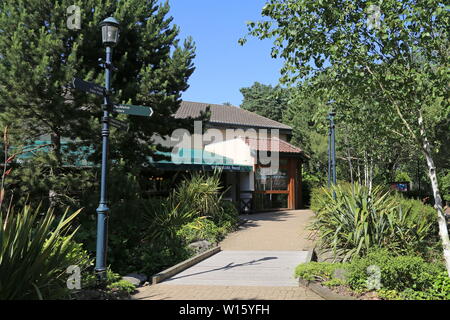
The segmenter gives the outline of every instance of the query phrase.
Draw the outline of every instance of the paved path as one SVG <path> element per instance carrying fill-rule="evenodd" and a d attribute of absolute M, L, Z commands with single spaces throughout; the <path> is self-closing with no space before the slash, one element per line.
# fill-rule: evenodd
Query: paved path
<path fill-rule="evenodd" d="M 313 212 L 309 210 L 290 210 L 292 211 L 270 212 L 247 215 L 243 215 L 242 218 L 249 220 L 238 232 L 231 233 L 220 244 L 222 250 L 277 250 L 281 251 L 294 250 L 309 250 L 313 248 L 314 243 L 309 238 L 309 232 L 307 227 L 313 217 Z"/>
<path fill-rule="evenodd" d="M 260 287 L 238 286 L 210 286 L 188 285 L 164 285 L 164 283 L 145 287 L 137 294 L 133 296 L 135 299 L 144 300 L 321 300 L 323 299 L 308 289 L 301 287 Z"/>
<path fill-rule="evenodd" d="M 165 281 L 164 283 L 168 285 L 214 285 L 237 286 L 297 286 L 298 284 L 293 275 L 295 268 L 299 263 L 306 262 L 308 251 L 222 251 Z"/>
<path fill-rule="evenodd" d="M 232 299 L 240 299 L 247 300 L 256 299 L 283 300 L 288 299 L 301 300 L 322 299 L 306 288 L 299 287 L 297 282 L 292 277 L 295 266 L 305 260 L 307 251 L 313 247 L 313 242 L 308 239 L 309 231 L 305 229 L 314 214 L 308 210 L 289 211 L 265 213 L 242 216 L 249 221 L 227 237 L 220 245 L 223 251 L 211 257 L 159 284 L 141 288 L 134 298 L 138 299 L 175 300 L 197 299 L 201 300 Z"/>

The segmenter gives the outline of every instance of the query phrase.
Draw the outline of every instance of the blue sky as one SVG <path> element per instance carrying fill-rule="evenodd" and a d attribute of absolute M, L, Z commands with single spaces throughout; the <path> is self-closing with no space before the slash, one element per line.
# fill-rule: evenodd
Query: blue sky
<path fill-rule="evenodd" d="M 266 84 L 277 85 L 282 62 L 280 59 L 272 59 L 270 55 L 271 40 L 262 41 L 252 37 L 248 37 L 248 42 L 243 46 L 238 45 L 238 39 L 244 36 L 247 32 L 246 21 L 261 20 L 261 8 L 265 5 L 265 0 L 229 0 L 225 1 L 213 0 L 169 0 L 171 8 L 170 14 L 181 30 L 180 39 L 192 36 L 196 44 L 196 58 L 194 62 L 196 69 L 189 82 L 190 87 L 182 96 L 182 100 L 221 104 L 225 102 L 229 102 L 234 105 L 240 105 L 242 101 L 242 96 L 239 89 L 243 87 L 249 87 L 256 81 Z"/>

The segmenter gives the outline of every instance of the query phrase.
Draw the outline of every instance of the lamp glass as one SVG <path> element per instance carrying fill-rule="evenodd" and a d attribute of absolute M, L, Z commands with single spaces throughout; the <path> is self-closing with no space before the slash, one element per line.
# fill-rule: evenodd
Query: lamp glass
<path fill-rule="evenodd" d="M 118 41 L 119 34 L 119 30 L 117 26 L 106 24 L 102 26 L 102 40 L 104 44 L 106 44 L 115 45 Z"/>

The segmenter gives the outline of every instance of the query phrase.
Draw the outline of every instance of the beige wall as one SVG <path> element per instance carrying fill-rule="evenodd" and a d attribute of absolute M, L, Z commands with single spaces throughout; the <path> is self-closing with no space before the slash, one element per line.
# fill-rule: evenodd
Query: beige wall
<path fill-rule="evenodd" d="M 233 159 L 234 164 L 246 165 L 250 166 L 254 166 L 255 162 L 255 158 L 254 153 L 242 139 L 238 138 L 236 139 L 228 140 L 220 142 L 213 143 L 205 145 L 205 150 L 212 153 Z"/>

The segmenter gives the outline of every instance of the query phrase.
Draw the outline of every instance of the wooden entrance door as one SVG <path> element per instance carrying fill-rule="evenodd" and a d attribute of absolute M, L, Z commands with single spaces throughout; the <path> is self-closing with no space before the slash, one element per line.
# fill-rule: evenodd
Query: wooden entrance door
<path fill-rule="evenodd" d="M 279 168 L 271 168 L 270 166 L 256 165 L 255 170 L 255 188 L 254 201 L 255 209 L 261 211 L 267 210 L 290 209 L 295 209 L 297 204 L 296 187 L 297 159 L 280 158 Z"/>

